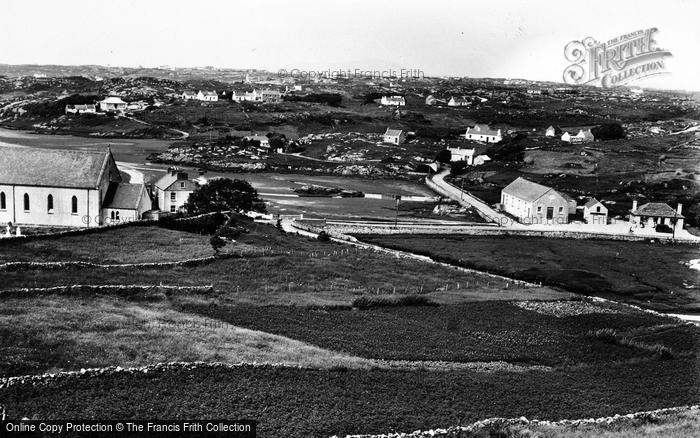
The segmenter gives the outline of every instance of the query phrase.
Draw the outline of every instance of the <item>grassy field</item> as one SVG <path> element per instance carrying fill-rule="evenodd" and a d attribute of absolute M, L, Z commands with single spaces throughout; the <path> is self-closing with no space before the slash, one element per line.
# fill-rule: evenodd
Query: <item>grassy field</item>
<path fill-rule="evenodd" d="M 572 303 L 572 309 L 591 310 L 587 314 L 564 316 L 547 315 L 504 302 L 476 302 L 435 307 L 396 307 L 365 310 L 283 307 L 265 307 L 185 304 L 179 309 L 236 325 L 305 341 L 323 348 L 368 358 L 419 361 L 479 362 L 500 361 L 551 366 L 590 364 L 654 356 L 652 350 L 610 343 L 591 336 L 589 331 L 605 327 L 623 332 L 636 329 L 629 339 L 650 335 L 644 340 L 647 345 L 672 343 L 676 355 L 690 354 L 700 347 L 700 329 L 687 330 L 685 326 L 668 326 L 663 336 L 659 336 L 653 326 L 669 323 L 665 318 L 652 317 L 642 312 L 633 312 L 621 306 L 595 305 L 583 302 Z M 672 342 L 673 338 L 688 336 L 686 345 Z"/>
<path fill-rule="evenodd" d="M 362 240 L 384 246 L 406 250 L 432 256 L 459 265 L 559 287 L 575 292 L 617 299 L 660 310 L 700 311 L 700 275 L 682 263 L 698 258 L 698 247 L 693 245 L 674 245 L 659 243 L 555 239 L 520 237 L 500 237 L 411 235 L 407 236 L 362 236 Z"/>
<path fill-rule="evenodd" d="M 314 239 L 285 235 L 274 227 L 247 221 L 245 225 L 250 231 L 225 247 L 224 251 L 234 255 L 243 254 L 243 258 L 221 259 L 199 266 L 179 266 L 163 268 L 115 268 L 108 271 L 98 268 L 51 270 L 13 271 L 3 272 L 3 283 L 0 290 L 74 284 L 213 285 L 217 296 L 222 299 L 255 304 L 314 305 L 347 305 L 359 295 L 427 294 L 440 302 L 454 302 L 491 299 L 549 299 L 568 298 L 570 294 L 546 288 L 530 288 L 511 284 L 505 289 L 506 282 L 494 280 L 481 274 L 461 272 L 448 268 L 361 249 L 352 249 L 337 243 L 321 243 Z M 102 263 L 147 262 L 162 261 L 156 256 L 161 247 L 166 260 L 180 260 L 213 254 L 208 237 L 154 227 L 131 227 L 103 233 L 6 245 L 2 255 L 6 261 L 69 260 L 86 260 Z"/>
<path fill-rule="evenodd" d="M 148 263 L 174 261 L 211 256 L 214 252 L 207 236 L 171 230 L 155 226 L 149 227 L 134 226 L 123 229 L 116 229 L 94 234 L 70 236 L 49 240 L 34 240 L 27 242 L 14 240 L 0 242 L 0 263 L 17 262 L 85 261 L 105 264 Z"/>
<path fill-rule="evenodd" d="M 552 419 L 601 416 L 694 403 L 700 395 L 700 376 L 697 372 L 700 328 L 618 305 L 576 299 L 572 293 L 545 287 L 525 287 L 476 273 L 282 233 L 272 226 L 239 220 L 249 231 L 225 249 L 237 258 L 221 258 L 203 265 L 156 268 L 34 269 L 2 272 L 0 319 L 0 377 L 118 365 L 124 367 L 174 361 L 210 361 L 275 364 L 283 366 L 105 375 L 93 378 L 76 377 L 36 386 L 23 385 L 0 389 L 0 404 L 7 406 L 9 417 L 194 418 L 257 418 L 261 437 L 317 437 L 348 433 L 379 433 L 461 425 L 492 416 Z M 160 250 L 171 260 L 211 254 L 207 236 L 167 230 L 153 226 L 116 229 L 96 234 L 3 244 L 3 260 L 86 260 L 98 262 L 150 261 Z M 70 294 L 6 292 L 21 287 L 66 285 L 89 284 L 214 285 L 213 292 L 201 293 L 158 290 L 121 296 L 85 291 Z M 408 294 L 421 296 L 437 305 L 359 308 L 351 306 L 357 298 L 397 300 Z M 492 364 L 491 370 L 459 367 L 476 363 Z"/>
<path fill-rule="evenodd" d="M 323 368 L 342 366 L 354 368 L 369 367 L 368 361 L 315 347 L 302 342 L 263 332 L 251 330 L 190 313 L 179 312 L 163 297 L 143 296 L 131 300 L 108 297 L 44 297 L 32 299 L 4 299 L 0 318 L 0 376 L 22 375 L 116 365 L 124 367 L 145 365 L 168 361 L 249 362 L 275 363 Z"/>
<path fill-rule="evenodd" d="M 611 364 L 593 369 L 585 367 L 561 371 L 518 373 L 434 372 L 423 371 L 307 370 L 284 368 L 246 368 L 231 370 L 198 370 L 167 373 L 121 374 L 95 379 L 69 379 L 46 385 L 12 387 L 0 390 L 0 398 L 9 409 L 8 415 L 44 418 L 76 418 L 91 417 L 99 413 L 100 418 L 152 418 L 154 413 L 174 418 L 256 418 L 259 422 L 259 437 L 326 437 L 336 434 L 423 430 L 462 424 L 493 416 L 556 419 L 604 416 L 694 403 L 700 396 L 697 361 L 693 358 L 673 361 L 649 361 L 620 365 Z"/>

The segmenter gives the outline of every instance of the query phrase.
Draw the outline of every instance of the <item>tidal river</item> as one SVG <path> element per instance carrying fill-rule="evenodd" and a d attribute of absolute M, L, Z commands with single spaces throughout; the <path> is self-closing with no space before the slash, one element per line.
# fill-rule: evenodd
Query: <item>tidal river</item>
<path fill-rule="evenodd" d="M 293 190 L 307 184 L 314 184 L 373 194 L 396 195 L 435 196 L 432 192 L 420 183 L 391 179 L 371 179 L 358 177 L 322 176 L 295 174 L 211 172 L 204 177 L 220 176 L 247 180 L 256 188 L 264 199 L 270 202 L 269 210 L 273 213 L 294 214 L 304 214 L 316 217 L 350 217 L 393 218 L 395 213 L 395 202 L 390 199 L 298 197 Z M 148 139 L 109 139 L 56 135 L 36 134 L 0 128 L 0 144 L 30 147 L 86 150 L 110 146 L 121 170 L 129 176 L 130 180 L 152 182 L 166 172 L 168 165 L 148 163 L 146 158 L 149 154 L 167 149 L 170 143 L 166 140 Z M 193 177 L 197 176 L 196 169 L 184 167 Z"/>

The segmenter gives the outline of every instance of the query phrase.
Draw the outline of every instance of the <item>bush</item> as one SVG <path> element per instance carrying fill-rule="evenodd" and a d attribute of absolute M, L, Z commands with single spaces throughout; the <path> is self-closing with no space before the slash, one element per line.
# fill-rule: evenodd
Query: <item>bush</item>
<path fill-rule="evenodd" d="M 424 296 L 414 295 L 409 295 L 397 298 L 389 297 L 378 297 L 364 296 L 356 298 L 352 303 L 352 307 L 362 310 L 384 307 L 406 307 L 411 306 L 415 307 L 424 306 L 437 306 L 439 305 L 428 298 Z"/>
<path fill-rule="evenodd" d="M 624 129 L 619 123 L 608 123 L 592 128 L 591 132 L 596 140 L 609 140 L 620 139 L 625 138 L 625 134 Z"/>
<path fill-rule="evenodd" d="M 202 234 L 215 234 L 220 227 L 228 221 L 224 214 L 217 212 L 217 213 L 188 218 L 169 216 L 161 218 L 158 223 L 164 228 L 180 231 Z"/>
<path fill-rule="evenodd" d="M 326 231 L 322 231 L 318 234 L 317 239 L 318 240 L 322 242 L 327 242 L 331 240 L 329 235 Z"/>

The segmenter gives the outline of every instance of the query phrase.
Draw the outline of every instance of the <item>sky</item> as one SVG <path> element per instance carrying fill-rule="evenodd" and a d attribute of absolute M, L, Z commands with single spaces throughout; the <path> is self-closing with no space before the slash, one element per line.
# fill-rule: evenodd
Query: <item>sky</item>
<path fill-rule="evenodd" d="M 668 73 L 640 81 L 639 86 L 673 89 L 698 90 L 700 27 L 696 23 L 700 8 L 698 0 L 596 0 L 576 2 L 545 0 L 491 0 L 487 1 L 443 0 L 353 0 L 337 1 L 231 0 L 225 1 L 137 0 L 3 0 L 0 22 L 0 64 L 88 64 L 154 67 L 164 65 L 183 67 L 206 66 L 247 69 L 323 71 L 332 70 L 384 70 L 417 69 L 427 76 L 454 76 L 516 78 L 561 81 L 563 70 L 569 65 L 564 56 L 564 46 L 571 41 L 590 37 L 603 41 L 641 29 L 659 28 L 655 38 L 659 47 L 669 50 L 674 55 L 665 62 Z"/>

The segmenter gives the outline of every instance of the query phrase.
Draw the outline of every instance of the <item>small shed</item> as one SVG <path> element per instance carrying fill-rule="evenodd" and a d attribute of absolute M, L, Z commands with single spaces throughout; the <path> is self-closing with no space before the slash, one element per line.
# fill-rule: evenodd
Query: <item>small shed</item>
<path fill-rule="evenodd" d="M 606 225 L 608 222 L 608 208 L 595 198 L 591 198 L 584 204 L 583 213 L 584 220 L 589 224 Z"/>

